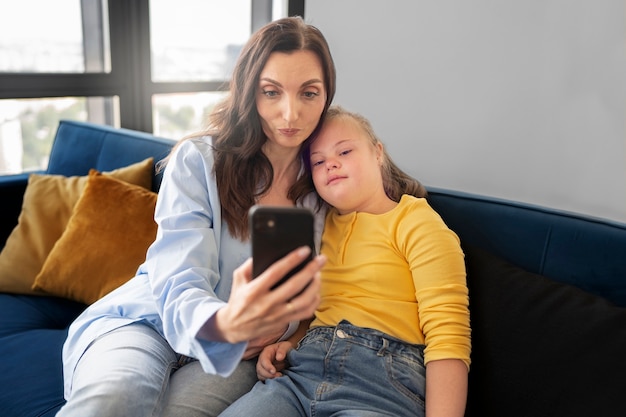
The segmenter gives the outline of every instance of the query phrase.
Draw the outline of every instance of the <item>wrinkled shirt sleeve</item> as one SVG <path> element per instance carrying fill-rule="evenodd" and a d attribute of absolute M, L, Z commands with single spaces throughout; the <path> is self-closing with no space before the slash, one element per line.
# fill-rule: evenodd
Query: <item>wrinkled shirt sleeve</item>
<path fill-rule="evenodd" d="M 222 236 L 221 211 L 213 170 L 213 157 L 209 140 L 205 138 L 186 140 L 173 153 L 164 172 L 154 217 L 158 226 L 157 239 L 149 249 L 145 265 L 150 279 L 151 288 L 159 313 L 162 318 L 164 336 L 176 352 L 198 359 L 206 372 L 228 376 L 240 361 L 247 343 L 231 344 L 212 340 L 202 328 L 225 303 L 228 298 L 232 280 L 232 268 L 221 266 Z M 238 261 L 243 254 L 229 254 Z"/>

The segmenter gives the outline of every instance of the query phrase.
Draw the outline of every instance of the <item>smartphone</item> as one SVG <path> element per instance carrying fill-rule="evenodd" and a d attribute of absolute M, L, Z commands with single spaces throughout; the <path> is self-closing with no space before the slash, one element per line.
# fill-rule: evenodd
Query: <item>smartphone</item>
<path fill-rule="evenodd" d="M 253 264 L 253 277 L 257 277 L 271 265 L 295 249 L 304 246 L 309 246 L 311 250 L 310 256 L 287 274 L 271 289 L 276 288 L 304 267 L 315 256 L 314 235 L 314 218 L 311 210 L 300 207 L 287 207 L 254 205 L 249 212 L 249 219 Z"/>

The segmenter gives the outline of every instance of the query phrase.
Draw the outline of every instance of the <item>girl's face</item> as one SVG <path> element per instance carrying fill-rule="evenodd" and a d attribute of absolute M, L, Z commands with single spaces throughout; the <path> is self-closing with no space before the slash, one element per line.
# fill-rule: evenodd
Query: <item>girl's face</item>
<path fill-rule="evenodd" d="M 299 149 L 300 145 L 309 137 L 318 124 L 326 102 L 326 92 L 322 65 L 317 55 L 310 51 L 295 51 L 290 53 L 273 52 L 270 56 L 260 75 L 256 97 L 256 104 L 263 130 L 269 140 L 266 146 L 275 146 Z"/>
<path fill-rule="evenodd" d="M 326 120 L 319 134 L 311 146 L 310 159 L 313 181 L 318 194 L 329 204 L 335 207 L 342 214 L 354 211 L 360 211 L 372 213 L 380 213 L 381 206 L 389 202 L 384 190 L 381 169 L 383 154 L 382 144 L 373 145 L 356 121 L 349 118 L 340 117 L 333 119 Z"/>

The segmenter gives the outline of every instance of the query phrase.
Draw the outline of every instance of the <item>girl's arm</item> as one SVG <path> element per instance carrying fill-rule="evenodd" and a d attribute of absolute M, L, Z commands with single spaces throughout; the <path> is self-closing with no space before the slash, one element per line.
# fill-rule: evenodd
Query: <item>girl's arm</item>
<path fill-rule="evenodd" d="M 463 417 L 465 412 L 467 398 L 468 382 L 468 369 L 466 364 L 462 360 L 456 359 L 443 359 L 429 362 L 426 367 L 426 394 L 425 407 L 426 417 Z"/>
<path fill-rule="evenodd" d="M 300 340 L 304 337 L 309 328 L 310 325 L 314 318 L 311 318 L 300 321 L 300 323 L 294 334 L 289 337 L 287 341 L 291 342 L 291 345 L 295 348 Z"/>
<path fill-rule="evenodd" d="M 419 322 L 425 338 L 426 348 L 424 352 L 426 367 L 425 409 L 426 417 L 463 417 L 466 408 L 471 347 L 471 332 L 469 320 L 469 302 L 464 257 L 458 236 L 445 225 L 437 213 L 425 204 L 420 207 L 416 204 L 415 211 L 418 212 L 420 221 L 416 221 L 414 215 L 406 216 L 407 223 L 403 230 L 406 235 L 402 237 L 407 244 L 407 256 L 413 275 L 418 303 Z"/>

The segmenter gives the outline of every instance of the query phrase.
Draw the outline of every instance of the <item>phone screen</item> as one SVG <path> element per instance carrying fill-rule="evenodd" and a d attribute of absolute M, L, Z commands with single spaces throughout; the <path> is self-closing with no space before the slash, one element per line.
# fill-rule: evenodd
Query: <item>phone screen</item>
<path fill-rule="evenodd" d="M 301 269 L 315 256 L 314 235 L 314 219 L 311 210 L 299 207 L 257 206 L 250 208 L 249 216 L 253 264 L 253 277 L 257 277 L 272 264 L 298 247 L 307 246 L 311 247 L 311 255 L 304 261 L 286 275 L 274 288 L 278 286 Z"/>

